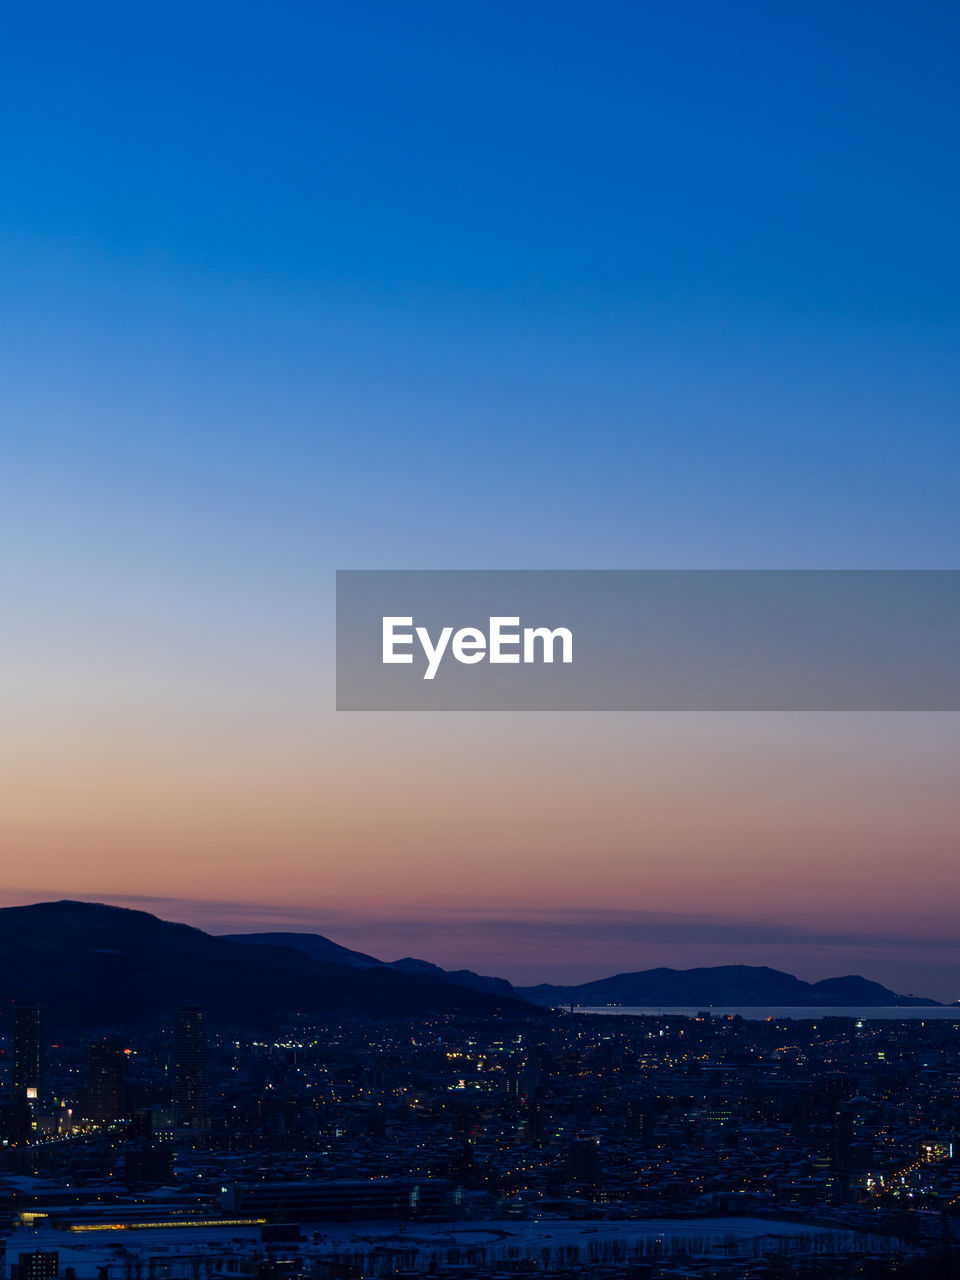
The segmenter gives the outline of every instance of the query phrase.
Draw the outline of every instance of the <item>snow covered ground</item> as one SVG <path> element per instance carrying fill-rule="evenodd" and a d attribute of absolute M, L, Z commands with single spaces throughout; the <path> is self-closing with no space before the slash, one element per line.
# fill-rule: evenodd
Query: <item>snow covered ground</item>
<path fill-rule="evenodd" d="M 669 1254 L 681 1247 L 690 1255 L 747 1254 L 785 1249 L 824 1252 L 858 1251 L 874 1253 L 889 1250 L 893 1242 L 845 1230 L 749 1217 L 727 1217 L 690 1220 L 585 1221 L 569 1219 L 495 1220 L 442 1224 L 397 1223 L 307 1224 L 298 1251 L 303 1254 L 366 1253 L 377 1249 L 427 1257 L 432 1253 L 486 1251 L 491 1258 L 509 1250 L 536 1256 L 569 1248 L 590 1251 L 620 1245 L 629 1250 Z M 112 1277 L 139 1276 L 143 1262 L 149 1264 L 146 1274 L 160 1273 L 209 1274 L 235 1270 L 237 1259 L 264 1251 L 257 1228 L 161 1228 L 133 1231 L 91 1231 L 80 1234 L 46 1228 L 17 1230 L 7 1241 L 7 1261 L 16 1261 L 18 1252 L 51 1248 L 60 1251 L 60 1276 L 68 1265 L 75 1268 L 77 1280 L 90 1280 L 104 1264 Z M 279 1253 L 289 1253 L 289 1246 L 280 1246 Z"/>

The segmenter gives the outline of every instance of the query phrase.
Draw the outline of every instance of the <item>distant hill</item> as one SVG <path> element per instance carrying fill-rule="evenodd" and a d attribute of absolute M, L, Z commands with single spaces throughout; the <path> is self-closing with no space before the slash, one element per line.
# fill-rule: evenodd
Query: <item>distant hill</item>
<path fill-rule="evenodd" d="M 280 932 L 224 935 L 226 940 L 249 945 L 264 945 L 292 947 L 315 959 L 329 960 L 356 968 L 366 969 L 377 966 L 494 995 L 526 1002 L 524 997 L 504 979 L 480 975 L 468 970 L 447 971 L 430 962 L 410 957 L 392 962 L 384 962 L 366 954 L 347 949 L 319 934 Z"/>
<path fill-rule="evenodd" d="M 42 1005 L 50 1027 L 76 1030 L 125 1025 L 169 1014 L 183 1003 L 203 1006 L 215 1022 L 241 1027 L 271 1026 L 297 1015 L 353 1014 L 380 1017 L 422 1016 L 434 1013 L 481 1015 L 531 1012 L 528 1004 L 421 975 L 414 975 L 378 965 L 364 968 L 315 955 L 290 946 L 262 944 L 255 947 L 209 935 L 198 929 L 161 920 L 145 912 L 85 902 L 63 901 L 0 909 L 0 992 L 4 1001 Z"/>
<path fill-rule="evenodd" d="M 634 1005 L 643 1007 L 936 1005 L 934 1001 L 899 995 L 861 977 L 849 976 L 812 984 L 770 968 L 731 966 L 680 971 L 665 968 L 620 975 L 577 986 L 537 986 L 515 990 L 507 982 L 466 971 L 447 972 L 430 963 L 410 958 L 388 964 L 314 934 L 272 933 L 216 937 L 186 925 L 167 922 L 145 912 L 91 903 L 64 901 L 0 909 L 0 997 L 7 1008 L 12 1003 L 36 1003 L 42 1007 L 50 1030 L 86 1032 L 168 1018 L 180 1004 L 204 1006 L 213 1022 L 236 1028 L 268 1029 L 298 1016 L 422 1017 L 437 1014 L 473 1016 L 536 1015 L 530 1005 Z"/>
<path fill-rule="evenodd" d="M 438 978 L 468 988 L 519 999 L 524 997 L 505 979 L 481 975 L 469 970 L 447 971 L 432 963 L 414 958 L 405 958 L 391 963 L 390 967 L 410 974 Z"/>
<path fill-rule="evenodd" d="M 736 966 L 720 966 L 685 970 L 662 968 L 623 974 L 575 986 L 555 986 L 547 984 L 517 989 L 536 1004 L 553 1005 L 666 1007 L 749 1006 L 935 1006 L 939 1002 L 894 993 L 881 985 L 856 976 L 829 979 L 813 984 L 768 967 Z"/>
<path fill-rule="evenodd" d="M 348 949 L 319 934 L 286 932 L 266 932 L 259 933 L 219 935 L 226 941 L 248 945 L 260 945 L 289 947 L 299 951 L 315 960 L 338 963 L 351 968 L 365 969 L 380 965 L 381 961 L 364 953 Z"/>

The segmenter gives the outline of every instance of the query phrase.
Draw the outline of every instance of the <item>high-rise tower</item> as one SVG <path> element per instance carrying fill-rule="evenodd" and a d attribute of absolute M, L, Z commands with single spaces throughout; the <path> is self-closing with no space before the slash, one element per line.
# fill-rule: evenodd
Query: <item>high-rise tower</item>
<path fill-rule="evenodd" d="M 20 1098 L 36 1099 L 41 1085 L 41 1022 L 39 1009 L 32 1005 L 21 1005 L 14 1008 L 13 1047 L 13 1092 Z"/>
<path fill-rule="evenodd" d="M 122 1042 L 114 1038 L 91 1043 L 89 1051 L 89 1064 L 87 1100 L 85 1111 L 88 1118 L 100 1124 L 106 1124 L 121 1119 L 127 1114 L 126 1055 Z"/>
<path fill-rule="evenodd" d="M 194 1127 L 201 1127 L 205 1121 L 207 1105 L 207 1046 L 205 1016 L 202 1009 L 190 1005 L 177 1010 L 174 1035 L 174 1062 L 173 1103 L 179 1122 Z"/>

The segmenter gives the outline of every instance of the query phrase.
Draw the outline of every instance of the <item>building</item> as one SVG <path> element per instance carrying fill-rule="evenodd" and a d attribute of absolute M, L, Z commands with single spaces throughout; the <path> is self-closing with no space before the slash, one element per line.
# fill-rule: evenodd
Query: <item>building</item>
<path fill-rule="evenodd" d="M 174 1110 L 180 1123 L 192 1127 L 202 1127 L 205 1122 L 207 1106 L 207 1046 L 205 1016 L 202 1009 L 186 1005 L 177 1011 L 174 1034 L 174 1076 L 173 1099 Z"/>
<path fill-rule="evenodd" d="M 169 1145 L 157 1142 L 141 1141 L 127 1147 L 124 1154 L 124 1180 L 128 1188 L 159 1186 L 170 1182 L 174 1175 L 174 1149 Z"/>
<path fill-rule="evenodd" d="M 596 1141 L 588 1140 L 574 1142 L 567 1151 L 567 1175 L 570 1182 L 593 1186 L 601 1181 L 601 1169 L 599 1145 Z"/>
<path fill-rule="evenodd" d="M 55 1280 L 59 1272 L 59 1252 L 55 1250 L 36 1250 L 29 1252 L 19 1252 L 17 1262 L 11 1266 L 11 1280 Z"/>
<path fill-rule="evenodd" d="M 88 1082 L 85 1112 L 86 1118 L 100 1124 L 107 1124 L 125 1117 L 127 1113 L 127 1097 L 126 1080 L 127 1056 L 121 1041 L 111 1038 L 91 1043 L 89 1051 Z"/>
<path fill-rule="evenodd" d="M 21 1005 L 14 1008 L 13 1047 L 13 1091 L 20 1098 L 37 1099 L 41 1084 L 41 1021 L 39 1008 L 33 1005 Z"/>
<path fill-rule="evenodd" d="M 23 1095 L 7 1100 L 0 1101 L 0 1145 L 18 1145 L 32 1140 L 34 1129 L 34 1122 L 31 1102 Z"/>
<path fill-rule="evenodd" d="M 244 1217 L 261 1217 L 273 1222 L 294 1222 L 330 1219 L 338 1220 L 440 1217 L 448 1214 L 452 1183 L 443 1179 L 378 1178 L 364 1181 L 344 1180 L 286 1181 L 228 1185 L 222 1188 L 221 1205 L 223 1213 Z"/>

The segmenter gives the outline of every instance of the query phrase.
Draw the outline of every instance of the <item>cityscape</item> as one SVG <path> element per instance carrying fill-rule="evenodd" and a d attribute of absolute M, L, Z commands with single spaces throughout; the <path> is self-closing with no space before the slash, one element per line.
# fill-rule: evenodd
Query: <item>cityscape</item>
<path fill-rule="evenodd" d="M 506 982 L 481 1014 L 470 1006 L 463 976 L 440 971 L 434 985 L 455 999 L 443 1012 L 410 1016 L 288 1013 L 267 1032 L 261 1015 L 229 1023 L 197 1005 L 143 1009 L 115 1027 L 75 1017 L 58 1026 L 41 1005 L 11 1001 L 1 1016 L 3 1101 L 0 1105 L 0 1219 L 11 1280 L 196 1280 L 235 1275 L 267 1280 L 356 1280 L 383 1276 L 473 1280 L 510 1276 L 729 1280 L 864 1276 L 949 1276 L 960 1247 L 960 1008 L 922 1006 L 854 1011 L 632 1013 L 524 1003 Z M 149 929 L 150 916 L 81 904 L 52 904 L 61 928 L 106 912 L 119 945 L 92 947 L 135 969 L 140 963 L 121 927 Z M 269 964 L 273 947 L 259 936 L 245 944 L 211 939 Z"/>

